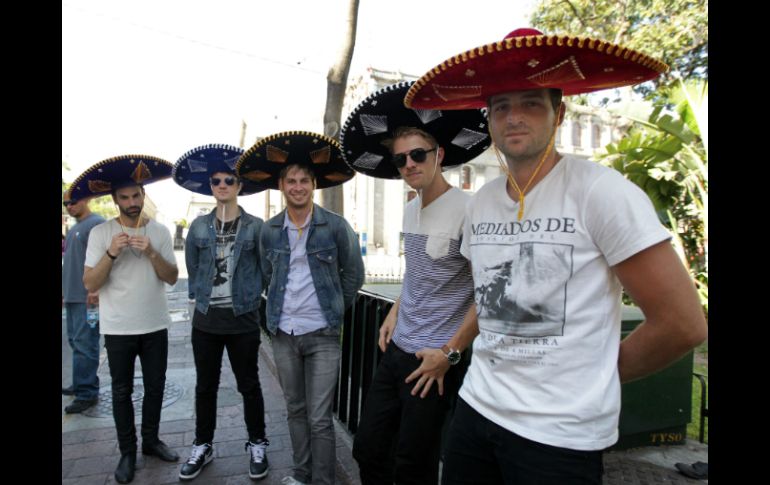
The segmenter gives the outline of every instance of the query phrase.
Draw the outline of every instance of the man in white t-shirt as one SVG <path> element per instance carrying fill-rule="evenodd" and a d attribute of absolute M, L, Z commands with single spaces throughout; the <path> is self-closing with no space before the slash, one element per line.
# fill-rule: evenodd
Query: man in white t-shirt
<path fill-rule="evenodd" d="M 120 483 L 128 483 L 134 479 L 137 443 L 132 398 L 136 356 L 140 358 L 144 391 L 141 429 L 143 454 L 153 455 L 165 461 L 176 461 L 179 456 L 159 439 L 159 426 L 167 366 L 169 314 L 164 283 L 175 285 L 178 274 L 170 232 L 166 227 L 143 215 L 145 193 L 143 185 L 170 176 L 172 166 L 168 162 L 150 157 L 131 155 L 109 159 L 88 169 L 73 185 L 73 190 L 109 190 L 119 210 L 118 216 L 95 227 L 89 237 L 83 281 L 88 291 L 100 291 L 100 331 L 104 336 L 110 370 L 114 417 L 121 457 L 114 477 Z"/>
<path fill-rule="evenodd" d="M 473 296 L 473 284 L 468 260 L 460 253 L 464 211 L 470 196 L 447 182 L 441 170 L 472 160 L 487 148 L 490 142 L 483 113 L 479 109 L 446 112 L 436 111 L 414 111 L 403 106 L 403 98 L 412 83 L 403 82 L 383 88 L 362 101 L 349 116 L 342 130 L 343 153 L 351 168 L 370 176 L 389 179 L 400 178 L 419 194 L 406 204 L 403 222 L 404 252 L 406 267 L 401 293 L 380 327 L 379 346 L 383 353 L 366 396 L 352 451 L 358 463 L 363 485 L 400 484 L 430 485 L 438 483 L 441 430 L 455 397 L 468 362 L 461 362 L 461 352 L 468 347 L 478 332 Z"/>
<path fill-rule="evenodd" d="M 545 36 L 532 28 L 511 32 L 504 41 L 477 49 L 485 55 L 457 57 L 446 71 L 419 79 L 404 99 L 407 106 L 421 109 L 487 107 L 491 139 L 504 156 L 503 175 L 480 188 L 467 207 L 461 252 L 471 260 L 480 333 L 473 344 L 473 359 L 460 392 L 460 400 L 452 422 L 443 471 L 443 484 L 537 484 L 602 483 L 602 450 L 616 442 L 620 403 L 620 384 L 648 375 L 674 362 L 706 338 L 706 324 L 692 280 L 677 257 L 647 195 L 613 169 L 553 151 L 554 137 L 566 111 L 561 96 L 638 83 L 655 77 L 667 66 L 642 54 L 599 41 L 574 37 Z M 638 304 L 646 320 L 620 343 L 621 289 Z"/>

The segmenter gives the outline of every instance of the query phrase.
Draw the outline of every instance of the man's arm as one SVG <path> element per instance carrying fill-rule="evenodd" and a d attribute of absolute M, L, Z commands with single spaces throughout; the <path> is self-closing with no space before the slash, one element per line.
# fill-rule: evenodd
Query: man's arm
<path fill-rule="evenodd" d="M 272 265 L 267 256 L 266 241 L 269 236 L 269 229 L 266 224 L 262 229 L 259 238 L 259 262 L 262 272 L 263 284 L 262 286 L 266 293 L 272 276 Z"/>
<path fill-rule="evenodd" d="M 357 236 L 348 223 L 343 218 L 343 231 L 338 231 L 337 240 L 338 248 L 343 250 L 338 252 L 340 281 L 343 292 L 343 299 L 345 308 L 349 307 L 353 302 L 358 291 L 363 284 L 365 278 L 363 261 Z"/>
<path fill-rule="evenodd" d="M 644 377 L 668 366 L 705 340 L 707 336 L 707 326 L 694 285 L 691 278 L 668 241 L 664 241 L 639 252 L 613 267 L 615 273 L 628 294 L 641 309 L 646 320 L 621 342 L 618 364 L 621 382 L 627 382 Z"/>
<path fill-rule="evenodd" d="M 398 311 L 400 304 L 400 295 L 391 308 L 379 330 L 379 336 L 378 345 L 381 351 L 385 352 L 387 346 L 390 342 L 396 326 Z"/>
<path fill-rule="evenodd" d="M 196 297 L 193 288 L 196 288 L 195 281 L 198 269 L 198 250 L 197 246 L 194 242 L 191 242 L 191 237 L 192 231 L 195 226 L 195 222 L 194 221 L 188 232 L 188 236 L 185 241 L 185 261 L 188 274 L 188 299 L 193 301 Z"/>
<path fill-rule="evenodd" d="M 422 387 L 421 398 L 426 397 L 434 381 L 438 383 L 439 394 L 443 396 L 443 378 L 450 367 L 449 361 L 441 349 L 434 349 L 426 348 L 418 351 L 415 355 L 422 360 L 421 365 L 404 380 L 408 384 L 417 378 L 417 382 L 411 392 L 413 396 L 418 394 Z M 478 320 L 475 302 L 470 305 L 461 325 L 446 345 L 461 352 L 470 345 L 479 333 Z"/>
<path fill-rule="evenodd" d="M 84 271 L 83 282 L 86 289 L 90 292 L 96 292 L 104 285 L 111 271 L 114 259 L 118 257 L 124 248 L 128 246 L 129 236 L 124 231 L 113 236 L 105 254 L 102 255 L 94 267 L 85 266 Z M 93 240 L 93 231 L 89 236 L 89 249 L 91 248 L 91 244 L 98 245 L 97 241 Z M 95 246 L 93 250 L 98 250 Z"/>
<path fill-rule="evenodd" d="M 130 246 L 143 252 L 148 257 L 153 268 L 158 278 L 162 281 L 171 285 L 176 283 L 178 276 L 178 269 L 176 265 L 169 262 L 159 252 L 154 249 L 148 236 L 132 236 L 129 241 Z M 170 234 L 169 241 L 170 243 Z"/>

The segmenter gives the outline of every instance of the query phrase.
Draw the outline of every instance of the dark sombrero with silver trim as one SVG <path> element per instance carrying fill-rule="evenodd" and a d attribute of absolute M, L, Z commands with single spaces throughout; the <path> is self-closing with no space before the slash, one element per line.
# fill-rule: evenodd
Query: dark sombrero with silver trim
<path fill-rule="evenodd" d="M 99 162 L 85 170 L 81 175 L 76 178 L 69 189 L 73 200 L 79 200 L 86 197 L 97 197 L 110 194 L 113 190 L 132 185 L 146 185 L 171 177 L 173 166 L 170 162 L 153 156 L 133 154 L 128 154 L 109 158 Z"/>
<path fill-rule="evenodd" d="M 236 174 L 242 179 L 258 183 L 267 188 L 278 189 L 279 175 L 283 168 L 292 164 L 298 164 L 309 167 L 315 175 L 317 188 L 321 189 L 339 185 L 351 179 L 356 174 L 344 163 L 339 142 L 327 136 L 307 131 L 288 131 L 270 135 L 257 142 L 240 157 L 236 165 Z"/>
<path fill-rule="evenodd" d="M 417 109 L 464 109 L 485 107 L 489 97 L 503 92 L 547 88 L 561 89 L 564 95 L 573 95 L 637 84 L 653 79 L 670 68 L 666 64 L 640 52 L 597 39 L 567 35 L 546 35 L 534 29 L 516 29 L 503 40 L 477 47 L 448 59 L 432 69 L 415 82 L 404 98 L 405 106 Z"/>
<path fill-rule="evenodd" d="M 172 172 L 172 177 L 175 182 L 182 187 L 193 192 L 211 196 L 212 192 L 210 182 L 211 175 L 220 172 L 236 174 L 236 163 L 245 150 L 234 146 L 225 144 L 209 144 L 194 148 L 182 155 L 174 165 Z M 242 188 L 239 195 L 250 195 L 268 188 L 251 180 L 242 179 Z"/>
<path fill-rule="evenodd" d="M 442 168 L 459 165 L 474 159 L 490 146 L 486 117 L 483 111 L 478 109 L 445 111 L 433 110 L 411 109 L 404 107 L 403 98 L 414 82 L 400 82 L 377 91 L 365 99 L 351 112 L 342 128 L 340 139 L 345 161 L 354 170 L 375 177 L 389 179 L 401 178 L 397 168 L 390 161 L 391 155 L 389 149 L 381 142 L 392 137 L 395 130 L 399 127 L 405 126 L 418 128 L 432 135 L 445 152 Z"/>

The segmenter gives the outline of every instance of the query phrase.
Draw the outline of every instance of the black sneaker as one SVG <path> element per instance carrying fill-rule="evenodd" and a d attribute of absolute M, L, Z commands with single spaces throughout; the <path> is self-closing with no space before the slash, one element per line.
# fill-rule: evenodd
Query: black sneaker
<path fill-rule="evenodd" d="M 65 412 L 68 414 L 74 414 L 81 413 L 94 405 L 98 402 L 98 399 L 87 400 L 79 399 L 75 399 L 72 403 L 65 407 Z"/>
<path fill-rule="evenodd" d="M 213 446 L 207 442 L 201 445 L 193 444 L 191 454 L 187 462 L 182 465 L 179 475 L 180 480 L 191 480 L 198 476 L 198 475 L 206 464 L 213 460 Z"/>
<path fill-rule="evenodd" d="M 255 442 L 247 441 L 244 448 L 250 450 L 250 459 L 249 478 L 256 479 L 264 478 L 268 473 L 269 466 L 266 454 L 266 449 L 269 445 L 269 441 L 265 439 L 260 439 Z"/>

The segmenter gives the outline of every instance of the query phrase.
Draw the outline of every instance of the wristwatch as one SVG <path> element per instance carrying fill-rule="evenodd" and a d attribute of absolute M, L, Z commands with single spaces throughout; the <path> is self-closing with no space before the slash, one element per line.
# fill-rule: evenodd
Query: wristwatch
<path fill-rule="evenodd" d="M 461 359 L 461 354 L 459 350 L 450 348 L 446 345 L 444 345 L 440 348 L 446 357 L 450 365 L 455 365 L 459 363 Z"/>

